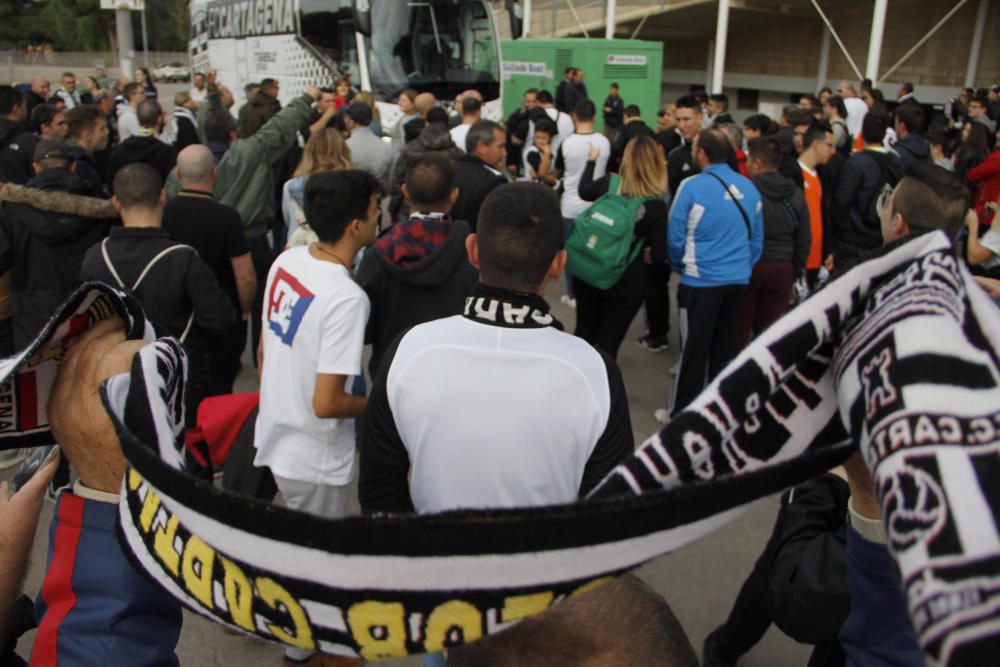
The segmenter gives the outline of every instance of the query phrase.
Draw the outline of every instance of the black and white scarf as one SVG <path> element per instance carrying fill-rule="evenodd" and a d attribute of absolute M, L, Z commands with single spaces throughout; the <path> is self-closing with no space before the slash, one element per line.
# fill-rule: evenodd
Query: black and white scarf
<path fill-rule="evenodd" d="M 140 351 L 131 372 L 108 380 L 101 391 L 130 465 L 120 502 L 120 533 L 124 549 L 140 569 L 189 608 L 220 623 L 282 644 L 371 659 L 435 650 L 495 632 L 570 595 L 692 541 L 735 517 L 748 502 L 831 469 L 859 447 L 873 474 L 893 557 L 899 566 L 912 621 L 929 665 L 958 665 L 971 655 L 996 656 L 1000 632 L 1000 534 L 998 530 L 1000 449 L 1000 311 L 961 266 L 943 233 L 913 239 L 850 271 L 775 324 L 743 351 L 693 404 L 613 472 L 584 502 L 552 507 L 324 519 L 228 493 L 194 476 L 181 440 L 183 351 L 175 342 L 162 339 Z M 46 394 L 65 343 L 101 316 L 117 313 L 126 320 L 130 337 L 154 337 L 129 297 L 107 286 L 86 285 L 72 298 L 29 350 L 0 365 L 18 400 Z M 23 446 L 45 429 L 45 418 L 2 424 L 0 447 Z M 36 373 L 33 387 L 21 377 Z"/>

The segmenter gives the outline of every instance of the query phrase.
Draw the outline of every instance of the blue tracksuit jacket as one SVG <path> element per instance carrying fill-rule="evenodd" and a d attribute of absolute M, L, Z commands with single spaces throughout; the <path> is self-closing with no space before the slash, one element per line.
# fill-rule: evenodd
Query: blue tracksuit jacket
<path fill-rule="evenodd" d="M 752 269 L 761 256 L 764 234 L 762 207 L 760 194 L 750 180 L 736 173 L 727 164 L 714 164 L 708 166 L 701 174 L 684 179 L 675 196 L 668 221 L 668 253 L 671 269 L 681 274 L 681 283 L 693 287 L 710 287 L 739 284 L 748 284 Z M 750 221 L 750 233 L 734 201 L 734 197 L 742 207 Z M 728 192 L 717 179 L 708 174 L 715 174 L 727 184 Z"/>

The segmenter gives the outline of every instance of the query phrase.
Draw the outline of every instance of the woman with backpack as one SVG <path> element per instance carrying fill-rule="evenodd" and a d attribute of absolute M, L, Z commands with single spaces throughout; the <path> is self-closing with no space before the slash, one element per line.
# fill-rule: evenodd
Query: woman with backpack
<path fill-rule="evenodd" d="M 293 176 L 283 185 L 282 206 L 282 213 L 286 227 L 286 235 L 287 247 L 306 245 L 315 240 L 315 233 L 304 223 L 304 195 L 306 183 L 310 175 L 320 172 L 334 171 L 352 168 L 352 158 L 350 149 L 340 132 L 333 128 L 326 128 L 320 131 L 312 133 Z"/>
<path fill-rule="evenodd" d="M 626 147 L 618 175 L 608 175 L 593 180 L 597 150 L 591 151 L 579 188 L 581 199 L 596 202 L 577 219 L 566 247 L 573 267 L 573 287 L 577 302 L 577 324 L 575 333 L 614 359 L 631 323 L 643 302 L 646 284 L 646 272 L 642 263 L 666 261 L 666 233 L 668 210 L 663 200 L 667 184 L 666 166 L 655 140 L 647 136 L 636 136 Z M 597 216 L 596 230 L 619 228 L 625 231 L 617 238 L 597 239 L 588 231 L 588 220 Z M 602 244 L 609 246 L 601 256 L 621 258 L 613 261 L 586 261 L 587 249 L 599 249 Z M 617 212 L 613 225 L 607 225 L 608 212 Z"/>

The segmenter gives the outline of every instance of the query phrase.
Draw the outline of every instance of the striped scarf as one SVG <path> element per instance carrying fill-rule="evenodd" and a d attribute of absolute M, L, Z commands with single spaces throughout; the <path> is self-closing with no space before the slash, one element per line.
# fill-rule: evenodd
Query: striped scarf
<path fill-rule="evenodd" d="M 290 646 L 369 659 L 433 651 L 491 634 L 564 598 L 693 541 L 737 516 L 746 503 L 829 470 L 859 448 L 873 475 L 892 554 L 900 571 L 910 615 L 928 665 L 957 665 L 970 655 L 995 656 L 1000 629 L 995 610 L 1000 599 L 1000 487 L 995 472 L 1000 446 L 1000 310 L 972 280 L 940 233 L 898 244 L 841 277 L 772 326 L 741 353 L 685 411 L 607 477 L 585 501 L 562 506 L 449 512 L 441 515 L 380 515 L 328 520 L 226 492 L 192 475 L 195 465 L 182 444 L 184 351 L 173 339 L 156 339 L 134 299 L 105 285 L 85 284 L 64 306 L 27 351 L 0 363 L 0 377 L 14 410 L 0 426 L 0 449 L 44 443 L 48 426 L 37 398 L 46 394 L 61 356 L 58 349 L 93 323 L 115 313 L 126 319 L 128 336 L 154 342 L 141 350 L 130 373 L 108 379 L 101 391 L 129 463 L 119 506 L 121 542 L 135 565 L 191 609 L 229 627 Z"/>

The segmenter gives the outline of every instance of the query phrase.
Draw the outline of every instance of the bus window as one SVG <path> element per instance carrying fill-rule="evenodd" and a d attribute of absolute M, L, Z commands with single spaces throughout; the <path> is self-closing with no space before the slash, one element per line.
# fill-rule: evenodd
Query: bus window
<path fill-rule="evenodd" d="M 325 62 L 333 68 L 336 74 L 345 75 L 351 74 L 354 85 L 361 85 L 358 76 L 358 56 L 352 16 L 353 0 L 300 0 L 300 35 Z"/>
<path fill-rule="evenodd" d="M 483 0 L 426 0 L 422 1 L 372 0 L 371 8 L 373 30 L 370 52 L 370 75 L 375 95 L 382 100 L 394 99 L 404 88 L 431 91 L 440 99 L 453 98 L 457 93 L 470 88 L 479 90 L 486 101 L 498 98 L 500 88 L 498 66 L 489 10 Z"/>

